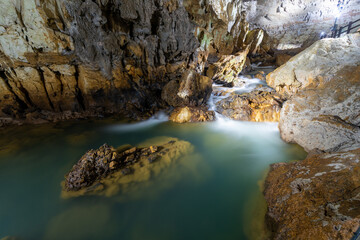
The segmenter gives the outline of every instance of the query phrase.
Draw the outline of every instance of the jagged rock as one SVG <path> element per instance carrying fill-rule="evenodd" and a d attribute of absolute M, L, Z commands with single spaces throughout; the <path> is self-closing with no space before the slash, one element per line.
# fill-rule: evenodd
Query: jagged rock
<path fill-rule="evenodd" d="M 125 145 L 116 149 L 106 144 L 95 150 L 89 150 L 73 167 L 69 173 L 65 176 L 65 180 L 62 184 L 63 188 L 62 195 L 64 198 L 84 195 L 85 194 L 99 194 L 112 195 L 124 188 L 148 181 L 151 177 L 155 177 L 184 155 L 192 152 L 193 148 L 189 142 L 179 140 L 175 138 L 163 138 L 159 139 L 154 139 L 154 145 L 134 147 L 130 145 Z"/>
<path fill-rule="evenodd" d="M 147 117 L 165 105 L 161 98 L 161 91 L 164 85 L 173 79 L 177 79 L 186 68 L 194 68 L 197 61 L 195 52 L 199 45 L 194 35 L 195 26 L 182 4 L 178 1 L 129 1 L 125 0 L 107 1 L 76 0 L 72 1 L 39 1 L 30 0 L 16 4 L 4 1 L 0 19 L 0 83 L 2 91 L 0 97 L 0 118 L 25 118 L 26 114 L 36 111 L 48 114 L 47 119 L 54 115 L 57 119 L 64 118 L 65 112 L 70 111 L 85 116 L 116 113 L 135 118 Z"/>
<path fill-rule="evenodd" d="M 247 49 L 248 50 L 241 51 L 237 53 L 234 55 L 225 55 L 223 56 L 214 64 L 217 68 L 215 73 L 213 77 L 214 80 L 219 80 L 225 82 L 232 82 L 236 80 L 243 69 L 244 66 L 246 61 L 249 50 Z"/>
<path fill-rule="evenodd" d="M 299 92 L 284 104 L 281 114 L 279 126 L 282 139 L 288 142 L 295 142 L 304 147 L 306 151 L 310 151 L 314 149 L 319 149 L 325 151 L 341 151 L 358 148 L 360 147 L 360 66 L 355 67 L 345 67 L 341 70 L 335 73 L 333 77 L 323 78 L 317 77 L 323 80 L 316 84 L 309 86 L 305 89 Z"/>
<path fill-rule="evenodd" d="M 279 121 L 280 116 L 280 112 L 284 99 L 279 95 L 273 92 L 263 91 L 251 91 L 253 92 L 242 94 L 235 94 L 216 103 L 217 111 L 223 115 L 235 120 L 262 122 L 266 121 L 273 122 Z"/>
<path fill-rule="evenodd" d="M 296 93 L 300 90 L 319 83 L 334 75 L 337 71 L 346 66 L 355 66 L 359 63 L 360 55 L 360 34 L 352 34 L 341 38 L 331 39 L 323 39 L 317 42 L 299 54 L 294 57 L 284 65 L 267 75 L 267 83 L 278 92 L 286 96 L 290 96 Z"/>
<path fill-rule="evenodd" d="M 272 165 L 265 182 L 265 188 L 264 192 L 268 207 L 268 211 L 266 217 L 268 225 L 273 233 L 272 239 L 317 239 L 321 240 L 334 239 L 351 239 L 354 233 L 360 225 L 359 191 L 360 187 L 359 163 L 360 159 L 360 149 L 355 150 L 335 153 L 312 153 L 304 160 L 300 162 L 280 163 Z"/>
<path fill-rule="evenodd" d="M 173 80 L 168 83 L 164 88 L 161 95 L 163 100 L 171 106 L 175 107 L 192 106 L 200 106 L 206 104 L 211 94 L 212 90 L 212 83 L 211 79 L 205 76 L 202 76 L 194 71 L 190 70 L 185 72 L 182 76 L 180 80 Z"/>
<path fill-rule="evenodd" d="M 194 122 L 203 122 L 214 121 L 215 119 L 215 113 L 212 111 L 207 110 L 205 107 L 181 107 L 183 108 L 178 108 L 174 109 L 170 115 L 169 120 L 175 122 L 179 123 Z"/>
<path fill-rule="evenodd" d="M 75 117 L 100 116 L 117 113 L 136 119 L 146 118 L 158 110 L 167 106 L 161 98 L 161 93 L 165 85 L 180 78 L 184 71 L 191 69 L 203 74 L 208 65 L 207 59 L 211 65 L 223 55 L 233 55 L 237 52 L 247 49 L 259 60 L 269 56 L 270 46 L 285 48 L 312 42 L 316 37 L 310 35 L 318 34 L 329 23 L 332 9 L 336 8 L 336 1 L 326 0 L 320 3 L 322 11 L 307 0 L 298 3 L 288 0 L 279 2 L 218 0 L 214 1 L 186 0 L 123 0 L 101 1 L 88 0 L 14 1 L 1 0 L 0 17 L 0 118 L 13 118 L 19 121 L 35 111 L 47 116 L 47 120 L 69 118 L 68 110 Z M 357 4 L 347 2 L 342 14 L 347 14 L 350 21 L 359 17 Z M 293 17 L 297 20 L 288 25 L 289 17 Z M 306 25 L 314 22 L 318 24 Z"/>

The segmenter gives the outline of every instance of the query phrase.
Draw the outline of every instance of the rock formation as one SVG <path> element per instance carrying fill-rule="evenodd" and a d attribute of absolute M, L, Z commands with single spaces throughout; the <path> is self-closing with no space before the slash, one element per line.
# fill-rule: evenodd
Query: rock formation
<path fill-rule="evenodd" d="M 217 109 L 218 112 L 225 116 L 235 120 L 249 121 L 262 122 L 275 122 L 279 121 L 280 116 L 280 112 L 284 99 L 280 95 L 273 92 L 264 91 L 260 90 L 255 90 L 251 92 L 243 94 L 232 94 L 232 96 L 226 98 L 216 103 Z"/>
<path fill-rule="evenodd" d="M 360 215 L 357 207 L 359 183 L 358 172 L 360 157 L 360 65 L 359 57 L 360 49 L 359 35 L 350 35 L 342 38 L 321 40 L 295 57 L 267 77 L 268 83 L 290 99 L 286 101 L 281 111 L 279 125 L 281 136 L 285 141 L 297 143 L 310 153 L 305 161 L 299 162 L 276 164 L 272 166 L 266 181 L 264 192 L 268 205 L 267 221 L 273 233 L 273 239 L 350 239 L 360 225 Z"/>
<path fill-rule="evenodd" d="M 326 151 L 335 151 L 358 148 L 360 131 L 359 126 L 360 121 L 359 117 L 360 89 L 360 61 L 360 34 L 353 34 L 342 38 L 334 39 L 323 39 L 301 53 L 294 57 L 284 65 L 268 75 L 267 80 L 270 86 L 275 88 L 282 94 L 292 98 L 285 103 L 281 113 L 281 117 L 279 126 L 282 138 L 288 142 L 295 142 L 299 144 L 308 151 L 315 149 Z"/>
<path fill-rule="evenodd" d="M 170 115 L 169 120 L 175 122 L 179 123 L 196 122 L 203 122 L 214 121 L 215 119 L 215 112 L 207 110 L 206 107 L 180 107 L 175 109 L 174 109 Z"/>
<path fill-rule="evenodd" d="M 273 233 L 272 239 L 317 239 L 321 240 L 334 239 L 351 239 L 354 233 L 360 225 L 359 192 L 360 181 L 359 174 L 360 149 L 350 151 L 333 153 L 312 153 L 304 160 L 300 162 L 284 163 L 280 163 L 272 165 L 268 176 L 265 183 L 265 197 L 268 204 L 267 223 Z"/>
<path fill-rule="evenodd" d="M 356 67 L 346 67 L 339 71 L 332 77 L 319 84 L 319 86 L 309 87 L 295 95 L 295 96 L 285 103 L 281 113 L 281 117 L 279 126 L 281 133 L 281 137 L 288 142 L 296 142 L 308 151 L 315 149 L 326 151 L 343 151 L 353 149 L 360 148 L 360 65 Z"/>
<path fill-rule="evenodd" d="M 268 54 L 272 47 L 291 45 L 296 38 L 297 45 L 313 41 L 307 37 L 299 38 L 293 36 L 318 35 L 318 27 L 309 27 L 311 23 L 322 28 L 334 20 L 330 9 L 336 5 L 336 1 L 327 0 L 316 6 L 305 1 L 296 2 L 285 0 L 279 2 L 213 0 L 209 1 L 189 0 L 165 0 L 135 1 L 123 0 L 99 1 L 91 0 L 11 1 L 1 0 L 0 21 L 0 124 L 11 122 L 15 119 L 39 122 L 117 113 L 134 118 L 146 118 L 158 110 L 169 106 L 161 96 L 164 86 L 173 80 L 178 81 L 187 69 L 201 75 L 224 55 L 235 57 L 237 52 L 248 49 L 250 55 L 255 55 L 254 61 L 261 59 L 260 55 L 272 59 Z M 343 12 L 354 18 L 359 15 L 358 8 L 351 2 L 346 5 Z M 295 22 L 287 23 L 290 16 Z M 237 74 L 240 67 L 232 75 Z"/>
<path fill-rule="evenodd" d="M 335 76 L 337 71 L 346 66 L 355 66 L 359 64 L 360 54 L 360 34 L 353 34 L 335 39 L 331 38 L 318 41 L 302 52 L 294 57 L 284 65 L 274 71 L 267 76 L 267 81 L 268 85 L 274 88 L 278 92 L 288 97 L 299 91 L 308 87 L 316 87 L 317 85 L 327 81 L 329 77 Z"/>
<path fill-rule="evenodd" d="M 110 191 L 116 186 L 119 192 L 130 184 L 137 184 L 149 180 L 150 178 L 160 174 L 165 169 L 178 160 L 182 156 L 191 152 L 193 148 L 190 143 L 173 138 L 166 138 L 151 146 L 134 147 L 130 145 L 125 145 L 116 149 L 106 144 L 95 150 L 90 150 L 75 164 L 71 170 L 65 177 L 65 181 L 63 184 L 63 197 L 79 196 L 85 194 L 99 194 Z"/>

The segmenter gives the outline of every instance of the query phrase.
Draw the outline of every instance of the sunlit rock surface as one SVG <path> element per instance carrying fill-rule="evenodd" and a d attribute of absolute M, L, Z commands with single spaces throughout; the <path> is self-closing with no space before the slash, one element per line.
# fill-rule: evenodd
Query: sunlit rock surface
<path fill-rule="evenodd" d="M 307 150 L 318 149 L 325 151 L 340 151 L 358 148 L 360 147 L 360 66 L 355 67 L 346 67 L 339 71 L 332 77 L 301 91 L 285 103 L 281 112 L 280 122 L 279 126 L 281 133 L 281 137 L 288 142 L 296 142 Z"/>
<path fill-rule="evenodd" d="M 274 71 L 267 76 L 267 83 L 280 93 L 286 96 L 290 96 L 305 88 L 313 88 L 328 81 L 328 79 L 336 75 L 339 70 L 346 66 L 355 66 L 359 64 L 360 60 L 360 33 L 345 36 L 341 38 L 333 39 L 323 39 L 317 42 L 299 54 L 292 58 L 284 65 Z"/>
<path fill-rule="evenodd" d="M 262 122 L 275 122 L 279 121 L 280 115 L 280 111 L 284 100 L 278 93 L 273 92 L 258 90 L 251 91 L 253 92 L 242 94 L 235 94 L 216 103 L 217 109 L 218 112 L 225 116 L 235 120 L 249 121 Z"/>
<path fill-rule="evenodd" d="M 214 121 L 215 119 L 215 113 L 216 112 L 207 110 L 206 107 L 201 107 L 203 108 L 197 107 L 182 107 L 184 108 L 179 107 L 179 108 L 174 109 L 170 115 L 169 120 L 175 122 L 179 123 L 194 122 L 203 122 Z"/>
<path fill-rule="evenodd" d="M 321 240 L 334 239 L 351 239 L 360 225 L 359 191 L 360 183 L 359 173 L 360 149 L 350 151 L 334 153 L 312 153 L 304 160 L 300 162 L 284 163 L 273 164 L 265 183 L 265 195 L 268 205 L 267 221 L 269 226 L 273 233 L 272 239 L 317 239 Z"/>
<path fill-rule="evenodd" d="M 215 81 L 218 80 L 225 82 L 233 82 L 237 80 L 239 75 L 243 69 L 244 65 L 245 65 L 249 49 L 245 49 L 247 50 L 241 51 L 239 52 L 234 55 L 225 55 L 220 58 L 214 65 L 216 69 L 213 78 Z"/>
<path fill-rule="evenodd" d="M 136 184 L 144 184 L 159 175 L 173 164 L 175 164 L 179 159 L 187 154 L 192 153 L 193 147 L 189 142 L 183 141 L 173 138 L 163 138 L 159 139 L 154 139 L 151 146 L 134 147 L 129 145 L 120 147 L 116 149 L 105 144 L 96 150 L 89 150 L 73 167 L 69 173 L 65 176 L 65 180 L 62 184 L 63 188 L 62 197 L 66 198 L 80 196 L 86 194 L 104 195 L 109 196 L 119 193 L 129 191 L 132 187 L 137 188 Z"/>

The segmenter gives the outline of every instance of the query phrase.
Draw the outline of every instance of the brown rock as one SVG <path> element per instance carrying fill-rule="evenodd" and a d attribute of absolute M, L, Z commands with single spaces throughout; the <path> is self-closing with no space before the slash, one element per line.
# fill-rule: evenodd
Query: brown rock
<path fill-rule="evenodd" d="M 253 91 L 253 92 L 242 94 L 235 94 L 216 103 L 217 111 L 223 115 L 235 120 L 262 122 L 268 121 L 269 122 L 274 122 L 279 121 L 280 116 L 280 112 L 284 99 L 280 95 L 273 92 L 261 91 Z"/>
<path fill-rule="evenodd" d="M 205 76 L 201 76 L 193 70 L 187 70 L 182 76 L 181 81 L 174 80 L 170 81 L 164 88 L 161 95 L 163 100 L 167 102 L 171 106 L 175 107 L 190 106 L 200 106 L 207 103 L 212 91 L 212 83 L 211 79 Z"/>
<path fill-rule="evenodd" d="M 242 71 L 246 61 L 248 52 L 249 52 L 249 49 L 244 50 L 239 52 L 234 55 L 225 55 L 221 57 L 219 61 L 215 63 L 217 70 L 213 78 L 215 80 L 219 80 L 225 82 L 232 82 L 238 78 L 238 76 L 241 72 Z"/>
<path fill-rule="evenodd" d="M 282 163 L 272 165 L 266 180 L 264 194 L 268 204 L 267 221 L 268 225 L 273 233 L 273 239 L 317 239 L 321 240 L 334 239 L 350 239 L 353 235 L 360 225 L 360 203 L 358 196 L 360 193 L 360 169 L 359 165 L 360 157 L 360 149 L 350 151 L 335 153 L 312 153 L 302 162 Z"/>
<path fill-rule="evenodd" d="M 291 57 L 292 59 L 292 56 L 287 54 L 279 54 L 277 55 L 276 56 L 276 66 L 280 67 L 281 66 L 283 65 L 290 60 Z"/>
<path fill-rule="evenodd" d="M 175 122 L 179 123 L 194 122 L 201 122 L 214 121 L 215 119 L 215 114 L 213 111 L 209 111 L 205 108 L 195 107 L 184 107 L 182 108 L 178 108 L 174 109 L 172 113 L 170 115 L 169 120 Z"/>
<path fill-rule="evenodd" d="M 121 147 L 117 150 L 105 144 L 96 150 L 89 150 L 73 167 L 69 173 L 65 176 L 65 180 L 62 184 L 63 190 L 61 195 L 65 198 L 79 196 L 86 194 L 97 194 L 109 196 L 114 194 L 121 190 L 127 190 L 139 183 L 148 181 L 159 174 L 182 156 L 190 152 L 194 149 L 190 143 L 173 138 L 159 138 L 150 141 L 153 145 L 146 145 L 139 147 L 132 147 L 130 150 L 128 145 Z M 116 158 L 113 160 L 114 153 L 116 153 Z"/>

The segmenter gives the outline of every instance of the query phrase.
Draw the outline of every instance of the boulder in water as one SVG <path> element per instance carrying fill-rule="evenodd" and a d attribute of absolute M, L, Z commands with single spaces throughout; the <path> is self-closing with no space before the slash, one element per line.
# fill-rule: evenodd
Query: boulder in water
<path fill-rule="evenodd" d="M 174 109 L 169 118 L 171 121 L 179 123 L 194 122 L 203 122 L 214 121 L 215 119 L 215 115 L 214 111 L 210 111 L 205 107 L 185 107 L 181 108 L 178 108 Z"/>
<path fill-rule="evenodd" d="M 274 122 L 279 121 L 280 116 L 280 112 L 284 99 L 278 94 L 273 92 L 263 91 L 251 91 L 253 92 L 242 94 L 235 94 L 216 103 L 217 109 L 218 112 L 225 116 L 235 120 L 249 121 L 262 122 L 266 121 L 269 122 Z"/>
<path fill-rule="evenodd" d="M 89 150 L 73 167 L 69 173 L 65 176 L 65 180 L 62 185 L 63 189 L 62 196 L 66 198 L 76 196 L 80 196 L 84 194 L 99 194 L 112 195 L 123 189 L 127 188 L 138 183 L 145 182 L 158 175 L 182 156 L 193 151 L 193 146 L 188 142 L 179 140 L 175 138 L 165 138 L 160 141 L 155 141 L 153 145 L 147 146 L 136 147 L 129 145 L 122 146 L 116 149 L 106 144 L 95 150 Z"/>

